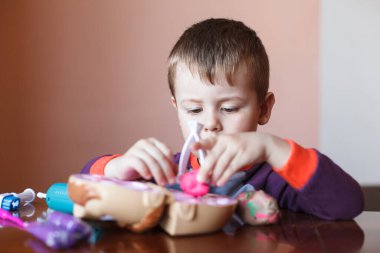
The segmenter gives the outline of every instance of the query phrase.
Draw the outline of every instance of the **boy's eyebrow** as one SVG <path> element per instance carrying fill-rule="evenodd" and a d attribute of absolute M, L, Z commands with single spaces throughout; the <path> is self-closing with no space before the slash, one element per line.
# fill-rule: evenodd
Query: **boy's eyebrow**
<path fill-rule="evenodd" d="M 188 102 L 196 103 L 200 103 L 203 101 L 196 99 L 190 99 L 192 98 L 186 99 L 187 98 L 183 99 L 179 102 L 181 102 L 181 104 Z"/>
<path fill-rule="evenodd" d="M 234 100 L 242 101 L 246 100 L 238 96 L 226 96 L 228 97 L 223 97 L 219 99 L 218 98 L 218 102 L 222 102 Z M 182 103 L 180 104 L 188 102 L 197 103 L 202 103 L 202 100 L 198 99 L 190 98 L 186 98 L 179 101 Z"/>
<path fill-rule="evenodd" d="M 238 96 L 226 96 L 228 97 L 223 97 L 218 100 L 221 102 L 232 100 L 235 100 L 244 101 L 245 99 Z"/>

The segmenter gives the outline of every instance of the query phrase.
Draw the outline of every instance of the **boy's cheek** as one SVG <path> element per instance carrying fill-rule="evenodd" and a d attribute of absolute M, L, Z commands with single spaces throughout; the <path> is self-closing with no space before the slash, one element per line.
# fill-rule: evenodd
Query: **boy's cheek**
<path fill-rule="evenodd" d="M 182 115 L 179 113 L 178 116 L 179 123 L 183 136 L 186 138 L 188 135 L 189 134 L 188 123 L 191 119 Z"/>
<path fill-rule="evenodd" d="M 187 126 L 187 121 L 182 121 L 178 122 L 180 123 L 181 132 L 182 132 L 184 138 L 186 139 L 189 133 L 189 130 Z"/>

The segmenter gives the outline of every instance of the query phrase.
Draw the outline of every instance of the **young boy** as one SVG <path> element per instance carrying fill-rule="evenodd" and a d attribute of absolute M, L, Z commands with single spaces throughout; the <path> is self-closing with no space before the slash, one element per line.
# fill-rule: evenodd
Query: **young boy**
<path fill-rule="evenodd" d="M 201 140 L 192 146 L 193 153 L 189 166 L 198 171 L 197 180 L 219 187 L 228 185 L 235 190 L 247 183 L 251 185 L 257 190 L 261 189 L 276 198 L 280 208 L 312 214 L 325 219 L 351 219 L 363 210 L 363 197 L 359 184 L 328 158 L 315 149 L 306 149 L 292 141 L 283 139 L 270 134 L 256 132 L 258 125 L 264 125 L 269 121 L 275 100 L 274 93 L 268 92 L 269 80 L 269 63 L 265 49 L 255 32 L 240 22 L 224 19 L 208 19 L 193 25 L 184 32 L 170 53 L 169 60 L 168 76 L 173 105 L 177 111 L 180 125 L 185 139 L 189 133 L 187 122 L 191 120 L 202 123 Z M 82 172 L 109 176 L 124 180 L 133 180 L 141 177 L 148 180 L 153 178 L 159 185 L 174 184 L 179 154 L 173 156 L 172 151 L 162 142 L 153 138 L 140 140 L 122 155 L 108 155 L 95 158 L 86 165 Z M 199 166 L 196 154 L 199 149 L 205 150 L 207 154 L 204 164 Z"/>

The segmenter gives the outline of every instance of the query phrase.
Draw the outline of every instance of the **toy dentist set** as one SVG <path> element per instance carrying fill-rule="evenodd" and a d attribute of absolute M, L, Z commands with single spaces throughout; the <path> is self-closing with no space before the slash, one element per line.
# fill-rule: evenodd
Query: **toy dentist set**
<path fill-rule="evenodd" d="M 20 206 L 22 204 L 29 203 L 33 201 L 35 197 L 35 191 L 29 188 L 24 190 L 24 192 L 20 193 L 6 193 L 0 194 L 0 208 L 8 211 L 13 211 L 17 210 Z"/>
<path fill-rule="evenodd" d="M 241 224 L 246 223 L 253 225 L 275 223 L 279 216 L 279 212 L 276 201 L 268 195 L 261 191 L 254 191 L 252 187 L 236 193 L 234 197 L 223 196 L 209 193 L 210 189 L 209 184 L 199 183 L 196 179 L 196 172 L 186 170 L 190 154 L 190 147 L 192 143 L 200 140 L 199 133 L 202 126 L 195 122 L 190 122 L 190 128 L 191 132 L 184 144 L 179 162 L 177 181 L 182 191 L 163 187 L 148 182 L 134 181 L 123 181 L 102 176 L 83 174 L 75 174 L 70 176 L 67 183 L 55 183 L 44 193 L 38 193 L 37 197 L 46 199 L 46 203 L 50 210 L 44 218 L 34 222 L 27 223 L 12 215 L 22 204 L 32 202 L 36 196 L 32 189 L 27 189 L 22 193 L 6 193 L 0 195 L 0 217 L 1 225 L 14 227 L 27 231 L 50 247 L 58 249 L 63 248 L 69 248 L 80 242 L 89 240 L 92 232 L 91 226 L 87 222 L 113 219 L 119 227 L 132 231 L 140 233 L 158 226 L 172 236 L 210 233 L 220 230 L 233 218 L 241 219 Z M 204 161 L 206 154 L 202 149 L 197 155 L 201 165 Z M 235 214 L 236 208 L 238 215 Z"/>

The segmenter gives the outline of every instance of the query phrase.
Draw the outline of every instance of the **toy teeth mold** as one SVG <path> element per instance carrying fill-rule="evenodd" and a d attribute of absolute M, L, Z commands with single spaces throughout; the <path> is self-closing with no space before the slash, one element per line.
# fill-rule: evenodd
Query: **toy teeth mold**
<path fill-rule="evenodd" d="M 200 140 L 199 135 L 202 126 L 195 122 L 189 122 L 191 132 L 185 143 L 181 154 L 177 179 L 183 192 L 175 191 L 170 191 L 163 187 L 149 183 L 133 181 L 124 181 L 93 175 L 77 174 L 70 176 L 68 183 L 69 196 L 74 203 L 73 215 L 80 218 L 95 219 L 100 219 L 104 216 L 111 216 L 120 226 L 135 232 L 141 232 L 154 227 L 161 221 L 160 225 L 169 235 L 184 235 L 214 232 L 222 228 L 231 218 L 237 205 L 237 200 L 222 196 L 208 194 L 209 186 L 196 180 L 196 171 L 186 172 L 190 154 L 190 147 L 193 142 Z M 204 161 L 205 151 L 199 150 L 200 164 Z"/>
<path fill-rule="evenodd" d="M 237 204 L 237 200 L 231 198 L 210 194 L 206 195 L 209 191 L 209 186 L 205 183 L 201 183 L 196 180 L 197 171 L 186 172 L 190 154 L 190 147 L 192 143 L 200 140 L 199 135 L 202 125 L 192 120 L 189 124 L 190 134 L 186 140 L 182 150 L 178 168 L 179 170 L 177 178 L 184 193 L 173 191 L 174 199 L 169 205 L 168 210 L 159 225 L 170 235 L 184 235 L 206 233 L 217 231 L 223 227 L 231 218 L 235 210 Z M 203 164 L 206 154 L 202 149 L 198 151 L 201 166 Z"/>
<path fill-rule="evenodd" d="M 69 196 L 75 204 L 73 211 L 73 215 L 79 218 L 95 219 L 99 219 L 105 216 L 110 216 L 115 219 L 119 226 L 135 232 L 142 232 L 157 225 L 163 213 L 165 206 L 171 197 L 170 193 L 164 188 L 152 184 L 133 181 L 123 181 L 95 175 L 74 174 L 69 177 L 68 184 L 68 188 Z"/>
<path fill-rule="evenodd" d="M 202 197 L 196 198 L 190 195 L 176 191 L 172 191 L 175 200 L 170 204 L 166 214 L 159 225 L 169 234 L 175 236 L 180 235 L 200 234 L 214 232 L 220 230 L 231 218 L 235 210 L 237 204 L 237 200 L 227 197 L 209 194 Z"/>

